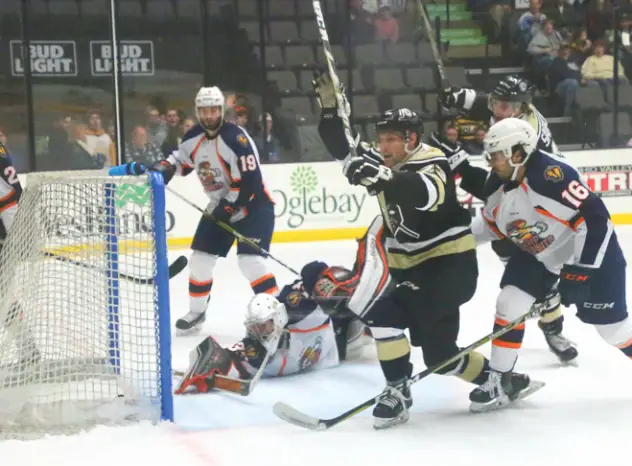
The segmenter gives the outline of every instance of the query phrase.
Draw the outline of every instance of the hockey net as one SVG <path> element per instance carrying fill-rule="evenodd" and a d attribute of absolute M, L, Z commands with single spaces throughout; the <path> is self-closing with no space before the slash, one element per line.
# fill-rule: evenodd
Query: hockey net
<path fill-rule="evenodd" d="M 164 229 L 164 186 L 151 176 L 116 178 L 69 172 L 61 174 L 28 174 L 16 217 L 0 255 L 0 438 L 29 438 L 47 434 L 68 434 L 100 424 L 117 424 L 144 420 L 154 421 L 171 418 L 171 402 L 169 338 L 168 279 L 162 271 L 166 271 L 166 244 Z M 150 286 L 121 278 L 120 274 L 157 278 Z"/>

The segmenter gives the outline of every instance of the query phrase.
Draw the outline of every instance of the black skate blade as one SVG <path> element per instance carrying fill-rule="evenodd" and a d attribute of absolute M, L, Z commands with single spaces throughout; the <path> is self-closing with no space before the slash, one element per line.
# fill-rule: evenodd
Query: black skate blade
<path fill-rule="evenodd" d="M 474 413 L 482 413 L 495 411 L 508 408 L 514 405 L 518 402 L 528 397 L 541 389 L 546 385 L 544 382 L 532 380 L 527 388 L 520 392 L 519 395 L 515 398 L 506 402 L 501 401 L 497 401 L 487 404 L 472 404 L 470 407 L 470 411 Z"/>

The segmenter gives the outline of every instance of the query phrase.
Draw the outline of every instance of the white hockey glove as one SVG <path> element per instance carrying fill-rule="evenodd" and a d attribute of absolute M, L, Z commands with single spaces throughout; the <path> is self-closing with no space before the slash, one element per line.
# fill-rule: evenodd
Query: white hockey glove
<path fill-rule="evenodd" d="M 323 70 L 316 70 L 314 73 L 314 78 L 312 82 L 313 89 L 316 93 L 320 107 L 324 110 L 329 109 L 337 109 L 338 116 L 342 117 L 344 113 L 348 119 L 351 113 L 351 110 L 346 95 L 344 84 L 340 83 L 339 91 L 342 97 L 343 103 L 343 108 L 340 109 L 337 102 L 334 85 L 328 72 Z"/>
<path fill-rule="evenodd" d="M 429 144 L 441 150 L 445 155 L 448 160 L 451 169 L 454 171 L 458 166 L 469 158 L 470 154 L 465 151 L 459 143 L 450 141 L 437 132 L 432 132 L 429 138 Z"/>

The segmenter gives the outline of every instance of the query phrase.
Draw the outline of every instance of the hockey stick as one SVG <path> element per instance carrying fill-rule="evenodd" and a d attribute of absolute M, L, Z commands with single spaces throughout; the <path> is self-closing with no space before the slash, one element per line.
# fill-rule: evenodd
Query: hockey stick
<path fill-rule="evenodd" d="M 214 375 L 213 377 L 214 383 L 213 388 L 238 394 L 242 396 L 246 396 L 250 395 L 261 378 L 270 358 L 270 354 L 268 351 L 258 370 L 251 379 L 245 379 L 233 378 L 223 375 Z M 174 370 L 172 371 L 175 376 L 183 377 L 186 375 L 184 371 Z"/>
<path fill-rule="evenodd" d="M 166 189 L 184 202 L 204 215 L 210 218 L 221 228 L 233 235 L 237 240 L 246 244 L 256 250 L 267 258 L 269 258 L 276 262 L 294 274 L 300 276 L 300 274 L 294 269 L 277 258 L 271 255 L 271 253 L 264 249 L 251 239 L 246 237 L 224 222 L 217 220 L 210 214 L 178 192 L 166 185 Z"/>
<path fill-rule="evenodd" d="M 329 74 L 331 80 L 339 112 L 343 125 L 345 135 L 349 145 L 350 155 L 356 157 L 356 143 L 353 137 L 353 134 L 349 118 L 345 111 L 345 101 L 341 91 L 340 80 L 336 71 L 335 61 L 329 40 L 325 21 L 320 2 L 319 0 L 313 0 L 313 7 L 320 36 L 324 51 L 324 55 L 326 60 Z"/>
<path fill-rule="evenodd" d="M 61 255 L 59 255 L 44 251 L 44 255 L 51 258 L 78 266 L 93 270 L 102 271 L 100 272 L 107 273 L 104 269 L 81 261 L 77 261 Z M 188 265 L 188 259 L 184 256 L 179 256 L 173 263 L 169 265 L 169 279 L 173 278 L 181 272 Z M 139 277 L 118 272 L 118 277 L 135 283 L 150 285 L 154 283 L 155 281 L 153 277 Z"/>
<path fill-rule="evenodd" d="M 42 251 L 45 256 L 63 262 L 68 263 L 91 270 L 96 270 L 105 274 L 106 270 L 94 265 L 82 261 L 78 261 L 62 255 L 58 255 L 47 251 Z M 184 256 L 179 256 L 174 262 L 169 265 L 168 269 L 169 279 L 173 278 L 181 272 L 188 265 L 188 259 Z M 118 272 L 118 277 L 135 283 L 151 285 L 155 281 L 153 277 L 139 277 Z M 5 244 L 5 240 L 0 240 L 0 248 Z"/>
<path fill-rule="evenodd" d="M 333 418 L 327 419 L 321 419 L 310 416 L 282 402 L 277 402 L 273 407 L 274 414 L 281 419 L 291 424 L 311 430 L 320 431 L 326 430 L 340 423 L 345 420 L 354 416 L 376 404 L 382 395 L 382 393 L 345 412 Z M 408 379 L 407 383 L 411 385 L 449 365 L 460 359 L 486 343 L 499 337 L 521 324 L 530 318 L 534 311 L 530 310 L 529 312 L 496 331 L 481 338 L 462 350 L 452 357 L 434 366 L 428 368 L 423 371 L 416 374 Z M 396 389 L 402 389 L 404 385 L 400 384 Z"/>
<path fill-rule="evenodd" d="M 417 0 L 417 7 L 421 14 L 428 34 L 428 37 L 431 47 L 436 63 L 441 83 L 442 89 L 446 90 L 450 88 L 450 86 L 446 76 L 442 58 L 440 54 L 438 49 L 430 22 L 421 0 Z"/>

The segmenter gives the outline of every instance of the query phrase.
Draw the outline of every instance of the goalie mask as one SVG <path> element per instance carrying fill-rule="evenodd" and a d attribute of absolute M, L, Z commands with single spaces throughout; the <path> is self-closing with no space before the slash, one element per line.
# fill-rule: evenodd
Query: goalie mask
<path fill-rule="evenodd" d="M 248 334 L 260 341 L 265 342 L 273 340 L 281 335 L 288 322 L 288 315 L 285 306 L 274 297 L 265 293 L 261 293 L 254 296 L 248 305 L 246 314 L 245 325 Z"/>

